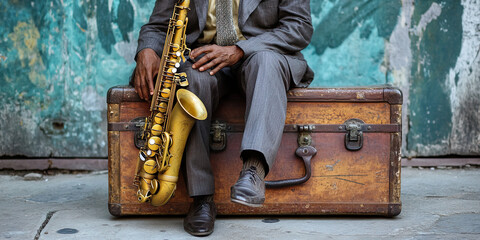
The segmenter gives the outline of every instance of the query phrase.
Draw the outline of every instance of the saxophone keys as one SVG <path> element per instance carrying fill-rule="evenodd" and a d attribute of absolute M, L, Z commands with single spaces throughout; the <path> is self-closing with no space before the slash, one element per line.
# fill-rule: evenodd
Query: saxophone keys
<path fill-rule="evenodd" d="M 157 164 L 155 160 L 149 159 L 151 160 L 147 160 L 144 164 L 143 167 L 146 173 L 151 174 L 156 174 L 158 170 L 157 169 Z"/>
<path fill-rule="evenodd" d="M 154 124 L 151 129 L 151 131 L 152 135 L 157 136 L 161 135 L 162 131 L 163 131 L 163 127 L 159 124 Z"/>
<path fill-rule="evenodd" d="M 147 158 L 147 157 L 144 151 L 140 151 L 139 156 L 140 160 L 144 162 Z M 150 151 L 149 149 L 148 151 Z"/>
<path fill-rule="evenodd" d="M 155 156 L 155 152 L 149 149 L 146 151 L 146 155 L 151 158 L 153 158 Z"/>
<path fill-rule="evenodd" d="M 151 184 L 151 192 L 152 194 L 156 194 L 158 192 L 159 188 L 159 183 L 157 179 L 152 179 Z"/>
<path fill-rule="evenodd" d="M 177 20 L 176 23 L 175 27 L 180 28 L 182 28 L 184 26 L 184 22 L 181 20 Z"/>
<path fill-rule="evenodd" d="M 159 111 L 162 113 L 165 113 L 167 111 L 168 103 L 164 102 L 162 102 L 157 106 L 159 107 Z"/>
<path fill-rule="evenodd" d="M 154 122 L 157 124 L 163 124 L 164 122 L 164 114 L 163 114 L 159 112 L 159 113 L 156 114 L 154 118 Z"/>
<path fill-rule="evenodd" d="M 151 137 L 148 141 L 148 148 L 153 151 L 158 151 L 159 147 L 160 142 L 161 144 L 161 140 L 158 136 L 155 136 Z"/>
<path fill-rule="evenodd" d="M 186 73 L 184 72 L 180 73 L 175 75 L 175 80 L 179 85 L 183 87 L 187 87 L 189 85 Z"/>
<path fill-rule="evenodd" d="M 163 88 L 161 91 L 161 96 L 165 98 L 169 98 L 171 91 L 169 88 Z"/>
<path fill-rule="evenodd" d="M 138 201 L 141 203 L 143 203 L 148 202 L 151 196 L 151 193 L 147 190 L 143 189 L 139 189 L 137 192 Z"/>
<path fill-rule="evenodd" d="M 165 82 L 163 84 L 164 87 L 170 88 L 172 85 L 172 81 L 170 80 L 165 80 Z"/>
<path fill-rule="evenodd" d="M 172 50 L 175 52 L 179 52 L 178 51 L 180 47 L 180 45 L 175 43 L 170 46 L 172 46 Z M 179 56 L 178 53 L 177 56 Z"/>

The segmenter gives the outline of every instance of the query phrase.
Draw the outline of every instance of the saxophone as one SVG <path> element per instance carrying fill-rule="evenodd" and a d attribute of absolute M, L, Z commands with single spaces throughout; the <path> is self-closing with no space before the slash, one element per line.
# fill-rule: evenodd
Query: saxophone
<path fill-rule="evenodd" d="M 156 207 L 166 204 L 173 195 L 176 189 L 176 184 L 186 142 L 190 131 L 196 120 L 204 120 L 207 116 L 206 108 L 200 99 L 190 91 L 183 89 L 176 89 L 178 85 L 182 87 L 189 86 L 185 73 L 177 73 L 181 61 L 185 61 L 184 52 L 191 49 L 186 48 L 186 26 L 188 22 L 187 13 L 189 9 L 190 0 L 179 0 L 175 5 L 172 17 L 169 22 L 167 33 L 157 77 L 156 84 L 150 107 L 151 115 L 145 119 L 145 124 L 143 129 L 142 138 L 145 142 L 144 146 L 140 149 L 138 157 L 134 185 L 138 187 L 137 196 L 139 202 L 149 202 Z M 176 97 L 176 104 L 172 109 Z"/>

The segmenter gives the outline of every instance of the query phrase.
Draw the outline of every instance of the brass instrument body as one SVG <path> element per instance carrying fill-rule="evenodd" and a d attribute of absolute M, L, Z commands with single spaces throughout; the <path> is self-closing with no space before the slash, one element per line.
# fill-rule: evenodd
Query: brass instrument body
<path fill-rule="evenodd" d="M 179 0 L 175 7 L 169 23 L 153 96 L 150 107 L 151 115 L 146 119 L 142 137 L 146 140 L 145 146 L 140 149 L 134 183 L 138 188 L 137 195 L 139 202 L 149 202 L 155 206 L 165 205 L 173 195 L 176 189 L 176 184 L 186 142 L 190 131 L 196 120 L 204 120 L 208 116 L 204 105 L 196 95 L 185 89 L 177 89 L 177 85 L 184 87 L 189 85 L 185 73 L 176 73 L 180 63 L 185 60 L 184 53 L 187 48 L 185 42 L 185 33 L 188 20 L 187 15 L 189 8 L 190 0 Z M 177 101 L 174 107 L 175 96 Z"/>

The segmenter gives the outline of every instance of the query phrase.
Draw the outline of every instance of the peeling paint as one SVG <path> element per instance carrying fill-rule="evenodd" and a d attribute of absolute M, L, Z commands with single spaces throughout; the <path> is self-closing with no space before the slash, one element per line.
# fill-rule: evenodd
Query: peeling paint
<path fill-rule="evenodd" d="M 390 36 L 396 25 L 401 6 L 401 0 L 388 1 L 368 0 L 353 1 L 347 0 L 328 1 L 324 0 L 311 1 L 312 9 L 312 19 L 315 30 L 311 43 L 303 52 L 307 60 L 315 73 L 315 78 L 311 85 L 312 87 L 325 86 L 350 86 L 383 84 L 392 82 L 389 69 L 385 67 L 384 57 L 385 53 L 385 41 Z"/>
<path fill-rule="evenodd" d="M 133 58 L 139 28 L 147 21 L 153 7 L 154 1 L 136 0 L 110 0 L 106 1 L 74 0 L 47 0 L 43 1 L 0 1 L 0 19 L 3 23 L 0 27 L 0 106 L 0 156 L 10 156 L 21 155 L 31 157 L 107 157 L 106 138 L 106 93 L 111 86 L 128 83 L 128 78 L 134 66 Z M 13 135 L 17 141 L 10 141 Z M 35 148 L 27 148 L 23 146 L 35 146 Z"/>
<path fill-rule="evenodd" d="M 450 134 L 452 126 L 452 117 L 451 104 L 449 99 L 450 89 L 445 82 L 445 78 L 456 63 L 459 56 L 462 44 L 462 21 L 463 7 L 459 1 L 420 1 L 415 3 L 415 10 L 411 21 L 418 27 L 414 29 L 425 29 L 420 35 L 411 34 L 413 56 L 410 85 L 410 101 L 409 108 L 411 113 L 409 117 L 409 133 L 407 137 L 407 155 L 420 156 L 434 156 L 450 154 Z M 448 28 L 448 32 L 441 30 Z M 441 7 L 441 11 L 437 8 Z"/>
<path fill-rule="evenodd" d="M 134 16 L 134 10 L 132 5 L 130 1 L 126 0 L 120 0 L 117 10 L 117 17 L 116 21 L 122 36 L 123 41 L 130 42 L 130 39 L 129 34 L 133 32 Z"/>
<path fill-rule="evenodd" d="M 86 111 L 106 111 L 107 107 L 107 105 L 105 101 L 105 98 L 101 96 L 96 92 L 95 88 L 91 86 L 87 86 L 83 91 L 81 95 L 82 103 L 83 106 Z"/>
<path fill-rule="evenodd" d="M 422 15 L 420 20 L 415 29 L 414 33 L 418 36 L 422 36 L 424 31 L 425 31 L 427 25 L 432 21 L 437 19 L 440 15 L 442 11 L 442 9 L 441 5 L 435 2 L 433 2 L 429 9 L 423 14 Z"/>
<path fill-rule="evenodd" d="M 462 3 L 464 9 L 462 19 L 462 41 L 461 50 L 455 66 L 451 68 L 446 78 L 446 84 L 450 90 L 450 94 L 449 98 L 451 106 L 452 118 L 452 124 L 450 142 L 450 151 L 452 154 L 473 155 L 480 153 L 480 19 L 480 4 L 476 1 L 470 1 L 464 0 Z"/>
<path fill-rule="evenodd" d="M 38 50 L 37 43 L 40 36 L 39 32 L 35 25 L 32 21 L 24 22 L 20 21 L 14 28 L 14 31 L 8 35 L 8 36 L 13 43 L 13 46 L 18 53 L 18 57 L 23 68 L 30 67 L 30 71 L 28 74 L 30 81 L 35 85 L 41 88 L 46 87 L 47 83 L 46 76 L 42 73 L 45 71 L 45 67 L 39 51 Z"/>
<path fill-rule="evenodd" d="M 414 0 L 402 0 L 402 7 L 399 20 L 389 40 L 385 45 L 386 51 L 386 61 L 392 73 L 394 81 L 393 84 L 401 89 L 403 96 L 402 123 L 408 123 L 409 98 L 410 86 L 410 77 L 412 62 L 412 53 L 410 37 L 409 35 L 411 27 L 411 20 L 414 10 Z M 409 131 L 408 124 L 402 124 L 402 131 L 403 135 L 402 140 L 402 152 L 407 152 L 406 147 L 406 137 Z"/>
<path fill-rule="evenodd" d="M 127 42 L 129 41 L 121 41 L 123 42 L 119 42 L 113 46 L 118 54 L 122 56 L 127 64 L 131 64 L 134 63 L 135 53 L 136 55 L 136 49 L 137 43 L 133 41 Z M 134 34 L 130 33 L 128 38 L 130 39 L 134 36 L 132 35 Z"/>
<path fill-rule="evenodd" d="M 98 0 L 96 5 L 97 13 L 96 18 L 98 30 L 98 36 L 103 49 L 109 54 L 111 53 L 111 47 L 116 41 L 115 37 L 113 33 L 112 26 L 111 14 L 109 10 L 109 5 L 107 0 Z"/>

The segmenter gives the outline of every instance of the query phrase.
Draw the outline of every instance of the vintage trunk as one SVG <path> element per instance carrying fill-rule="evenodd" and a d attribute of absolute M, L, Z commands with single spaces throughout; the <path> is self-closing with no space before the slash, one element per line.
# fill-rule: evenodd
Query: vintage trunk
<path fill-rule="evenodd" d="M 288 92 L 288 103 L 287 118 L 281 145 L 276 161 L 266 180 L 270 181 L 289 179 L 297 179 L 292 182 L 304 182 L 297 185 L 288 185 L 290 181 L 275 183 L 282 185 L 286 182 L 288 186 L 267 188 L 265 205 L 260 208 L 249 208 L 230 202 L 230 188 L 236 181 L 241 168 L 239 153 L 244 121 L 244 99 L 238 94 L 223 100 L 213 117 L 215 123 L 212 129 L 212 150 L 211 161 L 215 175 L 215 199 L 219 214 L 230 215 L 264 214 L 301 215 L 369 215 L 396 216 L 401 212 L 400 189 L 401 111 L 402 95 L 397 88 L 379 86 L 364 88 L 317 88 L 295 89 Z M 180 177 L 176 193 L 169 203 L 161 207 L 154 207 L 147 203 L 138 203 L 136 199 L 136 188 L 133 184 L 138 151 L 134 143 L 135 132 L 139 129 L 138 118 L 147 116 L 149 112 L 147 102 L 140 100 L 132 87 L 113 87 L 108 94 L 109 192 L 109 209 L 111 214 L 116 216 L 129 215 L 169 215 L 186 214 L 191 200 L 188 196 L 182 176 Z"/>

